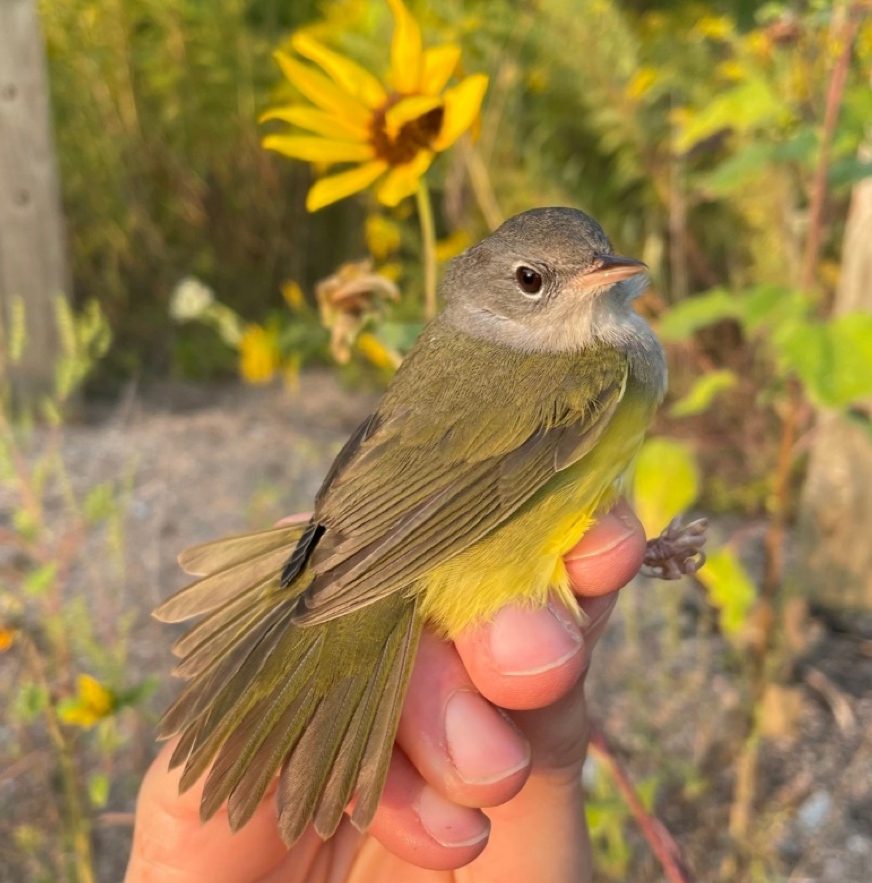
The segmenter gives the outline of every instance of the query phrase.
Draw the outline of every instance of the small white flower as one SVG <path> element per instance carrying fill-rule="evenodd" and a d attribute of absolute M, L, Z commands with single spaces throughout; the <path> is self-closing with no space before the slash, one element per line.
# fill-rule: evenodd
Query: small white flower
<path fill-rule="evenodd" d="M 214 303 L 214 294 L 212 290 L 198 279 L 194 277 L 186 277 L 177 284 L 171 296 L 169 312 L 171 317 L 176 321 L 180 322 L 193 320 L 199 318 Z"/>

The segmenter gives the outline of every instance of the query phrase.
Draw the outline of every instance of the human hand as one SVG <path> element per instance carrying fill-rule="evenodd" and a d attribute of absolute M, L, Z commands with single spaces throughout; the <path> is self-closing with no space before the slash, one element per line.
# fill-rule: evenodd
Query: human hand
<path fill-rule="evenodd" d="M 466 631 L 451 645 L 424 633 L 411 681 L 386 788 L 374 822 L 364 835 L 355 830 L 346 818 L 333 838 L 323 843 L 311 828 L 289 852 L 278 836 L 275 801 L 270 793 L 245 827 L 232 835 L 223 811 L 202 825 L 198 813 L 201 784 L 180 796 L 177 792 L 179 771 L 168 772 L 169 746 L 158 755 L 145 777 L 138 800 L 133 845 L 125 883 L 323 883 L 396 883 L 532 883 L 576 883 L 590 879 L 590 850 L 585 823 L 581 777 L 588 731 L 583 685 L 593 649 L 614 606 L 618 590 L 638 571 L 646 549 L 642 526 L 624 502 L 593 527 L 566 557 L 567 569 L 587 620 L 580 630 L 570 613 L 554 604 L 547 610 L 505 607 L 491 623 Z"/>

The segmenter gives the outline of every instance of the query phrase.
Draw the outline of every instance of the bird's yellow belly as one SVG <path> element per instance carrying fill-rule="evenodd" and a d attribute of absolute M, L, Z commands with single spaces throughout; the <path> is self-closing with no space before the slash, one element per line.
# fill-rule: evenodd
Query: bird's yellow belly
<path fill-rule="evenodd" d="M 624 404 L 597 445 L 578 463 L 557 474 L 543 491 L 497 530 L 428 573 L 413 589 L 420 593 L 419 614 L 444 637 L 450 638 L 469 625 L 488 620 L 505 604 L 521 601 L 534 606 L 545 606 L 552 592 L 562 599 L 572 611 L 576 606 L 562 557 L 574 546 L 599 514 L 607 510 L 624 491 L 647 421 L 639 409 Z"/>

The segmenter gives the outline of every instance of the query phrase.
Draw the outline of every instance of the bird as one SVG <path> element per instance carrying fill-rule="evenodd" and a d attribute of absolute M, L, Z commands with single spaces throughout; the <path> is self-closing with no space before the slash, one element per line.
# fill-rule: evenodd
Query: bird
<path fill-rule="evenodd" d="M 180 554 L 180 565 L 196 580 L 162 603 L 153 614 L 163 622 L 197 621 L 172 647 L 179 660 L 174 673 L 188 682 L 160 721 L 159 737 L 177 739 L 169 766 L 182 768 L 180 792 L 206 774 L 199 812 L 206 821 L 224 804 L 234 831 L 249 819 L 278 773 L 278 831 L 290 847 L 311 824 L 322 838 L 333 836 L 352 799 L 351 822 L 364 831 L 378 808 L 416 649 L 423 627 L 449 641 L 463 629 L 486 621 L 508 602 L 542 607 L 554 596 L 581 617 L 562 559 L 595 520 L 627 492 L 634 461 L 668 382 L 664 352 L 653 331 L 632 305 L 647 284 L 645 263 L 616 254 L 599 224 L 588 214 L 569 207 L 542 207 L 516 215 L 449 263 L 440 287 L 443 309 L 422 331 L 376 407 L 345 443 L 322 482 L 309 521 L 204 543 Z M 654 566 L 663 575 L 693 571 L 701 562 L 698 525 L 686 533 L 673 525 L 657 542 Z"/>

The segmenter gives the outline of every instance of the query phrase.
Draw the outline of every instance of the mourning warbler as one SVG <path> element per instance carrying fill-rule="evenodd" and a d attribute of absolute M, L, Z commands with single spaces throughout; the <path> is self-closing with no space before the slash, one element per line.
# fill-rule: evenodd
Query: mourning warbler
<path fill-rule="evenodd" d="M 279 770 L 280 834 L 291 845 L 311 822 L 322 837 L 332 836 L 353 796 L 352 822 L 363 829 L 372 819 L 382 792 L 400 712 L 422 625 L 449 639 L 512 601 L 544 606 L 551 593 L 576 610 L 562 557 L 621 492 L 654 411 L 665 393 L 666 373 L 663 353 L 650 328 L 630 305 L 644 287 L 644 264 L 615 254 L 596 220 L 570 208 L 541 208 L 518 215 L 450 263 L 441 286 L 445 310 L 425 327 L 377 407 L 345 444 L 322 483 L 310 522 L 221 540 L 188 550 L 179 557 L 183 568 L 200 578 L 162 604 L 154 615 L 166 622 L 200 619 L 176 644 L 177 673 L 189 683 L 161 721 L 161 736 L 179 738 L 171 763 L 183 766 L 182 791 L 209 769 L 200 810 L 205 820 L 226 801 L 233 829 L 247 822 Z"/>

